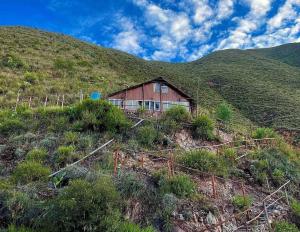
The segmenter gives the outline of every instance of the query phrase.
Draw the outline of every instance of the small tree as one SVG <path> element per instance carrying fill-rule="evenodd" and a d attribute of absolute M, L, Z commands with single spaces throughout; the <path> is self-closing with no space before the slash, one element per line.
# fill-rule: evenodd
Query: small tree
<path fill-rule="evenodd" d="M 225 122 L 229 122 L 231 119 L 233 114 L 232 110 L 229 105 L 225 103 L 221 103 L 217 108 L 216 113 L 217 119 L 220 120 L 225 123 Z"/>

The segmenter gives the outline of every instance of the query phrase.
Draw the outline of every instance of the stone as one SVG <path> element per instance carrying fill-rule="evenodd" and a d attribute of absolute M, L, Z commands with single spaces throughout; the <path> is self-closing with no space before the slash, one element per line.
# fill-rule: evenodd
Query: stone
<path fill-rule="evenodd" d="M 211 225 L 217 224 L 217 220 L 215 216 L 209 211 L 209 212 L 206 218 L 207 223 Z"/>

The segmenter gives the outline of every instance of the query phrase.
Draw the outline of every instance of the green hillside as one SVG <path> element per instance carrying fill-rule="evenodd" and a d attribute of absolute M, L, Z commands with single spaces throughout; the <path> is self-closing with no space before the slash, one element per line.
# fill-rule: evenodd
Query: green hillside
<path fill-rule="evenodd" d="M 275 48 L 247 50 L 226 50 L 213 53 L 195 62 L 175 64 L 162 62 L 147 61 L 117 50 L 104 48 L 77 40 L 68 36 L 26 28 L 16 27 L 0 27 L 0 45 L 1 49 L 0 58 L 0 103 L 2 107 L 15 105 L 17 93 L 20 89 L 21 99 L 27 99 L 32 96 L 35 103 L 42 101 L 47 95 L 50 101 L 55 102 L 58 95 L 64 94 L 67 102 L 79 100 L 79 90 L 87 94 L 94 90 L 99 90 L 105 94 L 159 75 L 166 77 L 197 99 L 201 108 L 212 109 L 221 101 L 226 101 L 236 108 L 238 120 L 243 121 L 248 118 L 257 123 L 277 127 L 295 128 L 300 126 L 300 72 L 299 63 L 300 57 L 299 44 L 291 44 Z"/>

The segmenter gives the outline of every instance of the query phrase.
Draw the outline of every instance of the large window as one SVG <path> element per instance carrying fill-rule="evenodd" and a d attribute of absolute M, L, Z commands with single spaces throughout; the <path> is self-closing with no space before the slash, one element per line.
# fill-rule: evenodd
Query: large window
<path fill-rule="evenodd" d="M 109 100 L 112 104 L 121 108 L 123 108 L 123 100 L 119 99 L 109 99 Z"/>

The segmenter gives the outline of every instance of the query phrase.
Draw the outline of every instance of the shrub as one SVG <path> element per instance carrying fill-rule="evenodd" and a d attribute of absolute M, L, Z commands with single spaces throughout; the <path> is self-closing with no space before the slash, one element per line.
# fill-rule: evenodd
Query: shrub
<path fill-rule="evenodd" d="M 226 159 L 232 163 L 234 163 L 236 158 L 237 158 L 237 154 L 235 149 L 233 148 L 226 148 L 223 153 L 225 159 Z"/>
<path fill-rule="evenodd" d="M 34 149 L 33 149 L 27 153 L 26 160 L 33 161 L 37 162 L 42 163 L 45 161 L 47 155 L 47 151 L 43 148 L 36 148 Z"/>
<path fill-rule="evenodd" d="M 162 206 L 161 215 L 163 222 L 163 227 L 164 231 L 168 231 L 166 232 L 172 231 L 173 224 L 172 219 L 172 215 L 175 210 L 176 210 L 177 206 L 178 200 L 174 194 L 165 194 L 163 197 L 162 202 Z"/>
<path fill-rule="evenodd" d="M 300 202 L 296 201 L 298 200 L 292 199 L 291 204 L 291 208 L 293 213 L 300 218 Z"/>
<path fill-rule="evenodd" d="M 157 136 L 157 131 L 151 126 L 142 126 L 144 127 L 140 127 L 137 132 L 137 139 L 140 144 L 146 146 L 152 146 Z"/>
<path fill-rule="evenodd" d="M 298 228 L 293 224 L 289 223 L 285 221 L 281 221 L 279 222 L 275 222 L 275 232 L 299 232 Z"/>
<path fill-rule="evenodd" d="M 8 54 L 2 58 L 2 64 L 7 67 L 14 69 L 19 69 L 24 67 L 25 66 L 26 66 L 25 62 L 18 56 L 15 54 Z"/>
<path fill-rule="evenodd" d="M 275 183 L 275 184 L 279 185 L 283 183 L 285 179 L 285 175 L 284 171 L 276 168 L 272 173 L 271 175 L 273 180 Z"/>
<path fill-rule="evenodd" d="M 272 130 L 274 129 L 268 128 L 257 128 L 255 132 L 253 133 L 252 137 L 255 139 L 271 138 L 275 138 L 276 137 L 276 133 Z"/>
<path fill-rule="evenodd" d="M 235 207 L 236 207 L 240 210 L 244 210 L 250 207 L 252 203 L 252 199 L 248 196 L 244 196 L 246 197 L 239 195 L 237 195 L 233 197 L 232 202 Z"/>
<path fill-rule="evenodd" d="M 38 75 L 36 73 L 32 72 L 26 71 L 24 75 L 24 77 L 25 81 L 31 84 L 35 84 L 36 83 L 38 79 Z"/>
<path fill-rule="evenodd" d="M 176 175 L 169 178 L 163 178 L 159 181 L 160 191 L 165 194 L 166 193 L 172 193 L 179 197 L 189 197 L 193 195 L 191 194 L 194 194 L 196 189 L 195 185 L 191 179 L 186 175 Z"/>
<path fill-rule="evenodd" d="M 85 130 L 104 131 L 106 130 L 114 133 L 119 132 L 123 132 L 129 128 L 130 124 L 124 113 L 118 108 L 114 106 L 110 103 L 104 100 L 95 101 L 88 99 L 77 105 L 68 109 L 68 113 L 70 120 L 77 123 L 76 127 L 80 130 Z"/>
<path fill-rule="evenodd" d="M 142 180 L 138 179 L 138 178 L 135 173 L 124 173 L 118 178 L 117 183 L 117 188 L 123 198 L 129 198 L 133 197 L 135 198 L 139 196 L 144 186 Z"/>
<path fill-rule="evenodd" d="M 151 227 L 150 226 L 145 228 L 140 228 L 140 226 L 136 224 L 129 222 L 123 222 L 118 229 L 118 232 L 155 232 L 155 230 Z"/>
<path fill-rule="evenodd" d="M 258 177 L 262 176 L 262 173 L 265 173 L 265 177 L 268 177 L 277 185 L 281 183 L 286 179 L 289 179 L 295 183 L 299 183 L 300 179 L 300 172 L 299 163 L 293 160 L 290 160 L 288 156 L 283 153 L 280 150 L 273 148 L 267 149 L 258 151 L 253 153 L 254 159 L 250 168 L 251 174 L 256 180 L 260 181 Z M 261 179 L 261 184 L 264 183 L 266 179 Z"/>
<path fill-rule="evenodd" d="M 192 123 L 192 132 L 194 137 L 203 139 L 212 140 L 214 137 L 213 133 L 214 125 L 213 121 L 206 115 L 202 115 L 195 118 Z"/>
<path fill-rule="evenodd" d="M 174 106 L 165 111 L 164 115 L 164 119 L 170 120 L 174 120 L 176 123 L 180 123 L 189 121 L 190 117 L 190 115 L 189 113 L 184 106 L 182 106 L 176 105 L 178 106 Z"/>
<path fill-rule="evenodd" d="M 292 219 L 292 220 L 299 228 L 300 226 L 300 202 L 296 201 L 298 200 L 292 199 L 291 202 Z"/>
<path fill-rule="evenodd" d="M 216 113 L 217 119 L 223 121 L 223 122 L 227 122 L 231 120 L 232 116 L 232 111 L 230 107 L 225 103 L 221 103 L 217 108 Z"/>
<path fill-rule="evenodd" d="M 207 172 L 212 173 L 223 176 L 228 176 L 229 169 L 228 164 L 224 158 L 216 156 L 216 154 L 208 151 L 206 150 L 193 150 L 195 151 L 191 151 L 183 153 L 179 158 L 179 162 L 189 167 L 197 169 L 203 172 Z"/>
<path fill-rule="evenodd" d="M 8 118 L 0 122 L 0 133 L 6 135 L 8 135 L 12 133 L 18 133 L 22 131 L 26 128 L 25 123 L 20 120 L 16 118 Z"/>
<path fill-rule="evenodd" d="M 44 166 L 38 162 L 33 161 L 29 160 L 31 161 L 25 161 L 21 163 L 18 164 L 13 174 L 13 177 L 16 182 L 19 182 L 24 184 L 35 181 L 45 181 L 50 173 L 51 172 L 49 168 Z"/>
<path fill-rule="evenodd" d="M 35 231 L 29 228 L 23 227 L 24 226 L 20 227 L 16 227 L 15 225 L 9 225 L 9 228 L 8 226 L 7 232 L 33 232 Z"/>
<path fill-rule="evenodd" d="M 64 140 L 67 144 L 71 144 L 74 145 L 78 140 L 78 133 L 70 131 L 68 131 L 64 133 Z"/>
<path fill-rule="evenodd" d="M 69 186 L 62 190 L 56 198 L 50 201 L 47 207 L 47 214 L 44 214 L 40 225 L 48 231 L 67 231 L 117 231 L 115 230 L 119 225 L 120 216 L 119 209 L 119 204 L 120 198 L 110 178 L 102 177 L 92 184 L 84 180 L 77 180 L 71 181 Z"/>
<path fill-rule="evenodd" d="M 76 154 L 75 153 L 75 147 L 73 146 L 59 146 L 57 150 L 57 155 L 56 160 L 59 165 L 65 165 L 66 163 L 70 163 L 74 161 L 74 160 L 79 158 L 80 157 Z"/>

